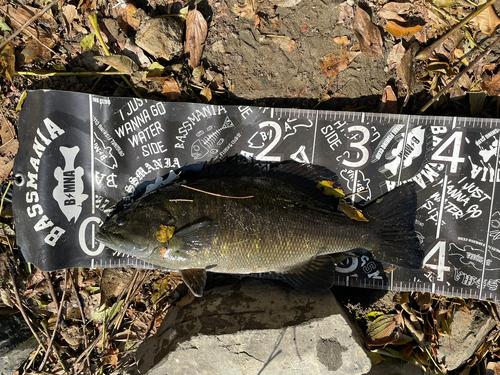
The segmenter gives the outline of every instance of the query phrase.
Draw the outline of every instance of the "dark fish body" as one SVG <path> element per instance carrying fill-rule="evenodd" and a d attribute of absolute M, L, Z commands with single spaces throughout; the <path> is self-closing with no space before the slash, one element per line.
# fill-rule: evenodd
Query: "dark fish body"
<path fill-rule="evenodd" d="M 196 284 L 205 271 L 239 274 L 265 274 L 269 277 L 282 279 L 303 290 L 321 290 L 332 286 L 335 264 L 329 254 L 346 252 L 355 249 L 366 249 L 379 260 L 406 267 L 419 268 L 423 257 L 413 226 L 415 221 L 416 201 L 415 187 L 411 185 L 402 186 L 371 203 L 362 210 L 368 222 L 353 220 L 338 210 L 338 199 L 323 194 L 315 187 L 322 179 L 338 183 L 335 173 L 321 167 L 288 162 L 273 166 L 268 170 L 259 165 L 237 159 L 207 165 L 199 175 L 180 175 L 177 180 L 144 196 L 130 207 L 107 220 L 97 238 L 112 249 L 135 256 L 153 264 L 173 270 L 186 270 L 182 275 L 196 295 L 202 294 Z M 165 228 L 171 228 L 173 235 L 161 238 Z"/>

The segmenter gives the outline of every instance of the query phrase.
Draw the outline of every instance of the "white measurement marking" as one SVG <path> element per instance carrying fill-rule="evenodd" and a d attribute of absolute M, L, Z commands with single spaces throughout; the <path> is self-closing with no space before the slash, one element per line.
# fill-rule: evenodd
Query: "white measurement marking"
<path fill-rule="evenodd" d="M 490 231 L 493 212 L 493 206 L 495 199 L 495 191 L 497 178 L 499 157 L 500 150 L 500 146 L 497 146 L 496 160 L 494 174 L 492 191 L 491 196 L 490 211 L 489 211 L 487 231 L 486 236 L 484 253 L 483 264 L 479 294 L 479 298 L 481 298 L 483 290 L 483 284 L 485 271 L 488 252 L 488 247 L 490 235 Z M 500 137 L 497 140 L 498 143 L 500 141 Z"/>

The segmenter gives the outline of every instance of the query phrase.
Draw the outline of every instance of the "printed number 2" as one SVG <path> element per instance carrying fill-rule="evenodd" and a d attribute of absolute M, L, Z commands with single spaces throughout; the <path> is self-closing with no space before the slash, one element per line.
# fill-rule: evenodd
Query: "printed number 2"
<path fill-rule="evenodd" d="M 437 274 L 437 281 L 444 281 L 444 272 L 450 271 L 450 266 L 445 266 L 446 246 L 446 241 L 440 240 L 435 242 L 433 246 L 429 252 L 424 258 L 423 263 L 424 267 L 427 267 L 433 270 L 436 270 Z M 438 261 L 437 265 L 428 263 L 429 261 L 437 252 Z"/>
<path fill-rule="evenodd" d="M 275 130 L 273 139 L 271 143 L 266 147 L 258 154 L 257 154 L 255 158 L 256 160 L 274 162 L 281 162 L 281 156 L 268 156 L 267 154 L 273 150 L 279 142 L 281 138 L 282 132 L 281 126 L 277 123 L 273 121 L 265 121 L 259 124 L 260 129 L 267 127 L 271 127 Z"/>
<path fill-rule="evenodd" d="M 363 126 L 355 125 L 347 127 L 347 132 L 352 133 L 357 133 L 361 135 L 361 140 L 355 142 L 353 138 L 349 139 L 349 142 L 347 146 L 347 150 L 357 151 L 360 156 L 359 156 L 358 160 L 349 160 L 346 158 L 341 159 L 341 164 L 348 168 L 355 169 L 361 169 L 368 164 L 370 157 L 370 149 L 364 145 L 370 142 L 371 135 L 369 129 Z"/>
<path fill-rule="evenodd" d="M 463 141 L 464 135 L 463 131 L 456 130 L 441 142 L 432 153 L 430 159 L 432 161 L 448 163 L 449 165 L 449 170 L 448 172 L 450 175 L 454 175 L 458 173 L 458 168 L 459 164 L 465 162 L 465 158 L 461 156 L 461 152 L 463 145 Z M 451 156 L 446 150 L 452 145 Z"/>

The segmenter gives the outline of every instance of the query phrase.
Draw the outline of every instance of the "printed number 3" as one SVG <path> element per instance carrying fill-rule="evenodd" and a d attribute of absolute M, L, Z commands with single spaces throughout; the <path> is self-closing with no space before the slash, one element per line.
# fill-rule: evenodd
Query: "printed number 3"
<path fill-rule="evenodd" d="M 348 137 L 349 141 L 347 146 L 347 150 L 357 151 L 357 153 L 359 156 L 357 160 L 350 160 L 345 157 L 341 160 L 341 164 L 348 168 L 355 169 L 360 169 L 364 167 L 369 163 L 370 155 L 371 154 L 370 149 L 366 146 L 370 141 L 371 137 L 370 130 L 364 126 L 356 125 L 347 127 L 347 133 L 356 133 L 361 135 L 361 140 L 356 141 L 355 136 Z"/>

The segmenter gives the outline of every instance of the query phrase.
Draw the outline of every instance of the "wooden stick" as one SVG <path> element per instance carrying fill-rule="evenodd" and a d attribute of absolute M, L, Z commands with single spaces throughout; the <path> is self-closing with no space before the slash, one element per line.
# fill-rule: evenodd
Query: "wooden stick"
<path fill-rule="evenodd" d="M 416 55 L 415 60 L 424 60 L 428 58 L 435 48 L 436 48 L 447 39 L 453 35 L 457 31 L 462 28 L 465 24 L 471 20 L 487 8 L 496 2 L 498 0 L 490 0 L 484 4 L 480 7 L 473 11 L 465 18 L 451 29 L 444 35 L 436 41 L 422 51 Z"/>

